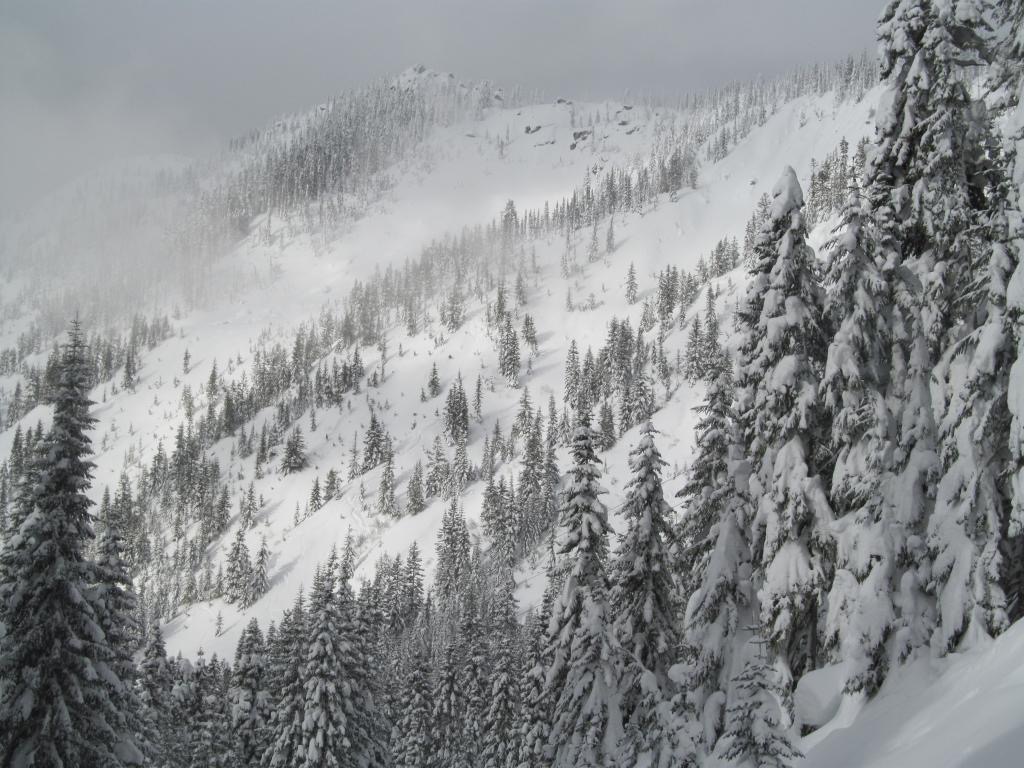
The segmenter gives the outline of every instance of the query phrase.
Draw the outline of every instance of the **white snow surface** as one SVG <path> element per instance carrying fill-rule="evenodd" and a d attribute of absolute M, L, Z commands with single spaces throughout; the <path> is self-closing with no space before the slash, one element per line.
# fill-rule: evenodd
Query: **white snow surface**
<path fill-rule="evenodd" d="M 847 697 L 833 721 L 804 739 L 805 760 L 801 768 L 1000 768 L 1021 765 L 1024 754 L 1024 643 L 1024 622 L 1019 622 L 990 644 L 966 654 L 953 654 L 941 660 L 922 658 L 892 673 L 879 693 L 865 705 Z"/>

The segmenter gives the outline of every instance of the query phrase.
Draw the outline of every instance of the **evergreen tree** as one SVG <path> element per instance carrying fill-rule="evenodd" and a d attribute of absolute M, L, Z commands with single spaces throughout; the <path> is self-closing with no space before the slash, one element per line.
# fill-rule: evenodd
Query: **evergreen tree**
<path fill-rule="evenodd" d="M 769 665 L 755 654 L 751 654 L 734 680 L 736 695 L 727 712 L 727 725 L 716 755 L 727 761 L 736 761 L 765 768 L 787 768 L 803 755 L 792 743 L 786 730 L 787 717 L 771 679 L 773 672 Z"/>
<path fill-rule="evenodd" d="M 261 540 L 261 545 L 251 571 L 250 586 L 247 603 L 251 605 L 261 598 L 269 590 L 269 579 L 268 575 L 270 554 L 265 535 Z"/>
<path fill-rule="evenodd" d="M 394 764 L 400 768 L 419 768 L 430 765 L 436 750 L 434 738 L 435 733 L 431 710 L 430 672 L 428 655 L 420 642 L 414 640 L 414 648 L 408 664 L 408 670 L 404 687 L 405 692 L 398 724 L 398 738 L 394 754 Z"/>
<path fill-rule="evenodd" d="M 383 468 L 378 488 L 377 511 L 379 515 L 391 517 L 398 517 L 399 509 L 395 492 L 395 479 L 393 455 L 392 451 L 387 449 L 383 462 Z"/>
<path fill-rule="evenodd" d="M 627 273 L 625 298 L 628 304 L 632 305 L 636 303 L 637 299 L 637 292 L 638 286 L 635 265 L 631 262 Z"/>
<path fill-rule="evenodd" d="M 671 510 L 662 491 L 661 469 L 665 464 L 654 442 L 656 431 L 651 423 L 643 424 L 639 442 L 630 455 L 630 465 L 633 475 L 629 483 L 623 513 L 626 525 L 612 569 L 613 588 L 611 598 L 614 627 L 623 660 L 620 684 L 624 736 L 619 759 L 629 764 L 671 765 L 673 760 L 672 735 L 666 713 L 673 694 L 668 673 L 678 641 L 673 623 L 675 614 L 674 593 L 668 549 L 671 538 L 668 519 Z"/>
<path fill-rule="evenodd" d="M 82 332 L 74 322 L 59 365 L 51 431 L 40 441 L 27 470 L 29 480 L 22 485 L 14 518 L 18 534 L 6 537 L 0 555 L 0 623 L 7 629 L 0 655 L 0 754 L 5 765 L 123 765 L 143 762 L 132 733 L 125 732 L 126 714 L 117 711 L 119 695 L 130 682 L 117 675 L 126 668 L 101 628 L 118 617 L 109 613 L 94 585 L 106 583 L 100 569 L 85 555 L 93 537 L 87 495 L 93 467 L 88 432 L 95 420 L 89 414 L 89 370 Z"/>
<path fill-rule="evenodd" d="M 520 700 L 522 708 L 521 724 L 519 728 L 519 745 L 516 768 L 538 768 L 547 764 L 545 756 L 552 717 L 552 699 L 546 685 L 546 675 L 552 661 L 547 635 L 554 601 L 558 586 L 553 557 L 548 565 L 546 585 L 539 609 L 528 624 L 530 633 L 529 643 L 521 677 L 521 689 Z"/>
<path fill-rule="evenodd" d="M 832 481 L 831 502 L 841 526 L 837 536 L 837 568 L 829 597 L 828 636 L 830 644 L 837 647 L 850 666 L 845 688 L 851 692 L 864 690 L 871 695 L 878 689 L 888 667 L 888 655 L 884 647 L 894 626 L 895 610 L 893 598 L 899 578 L 898 547 L 894 547 L 903 531 L 883 493 L 887 457 L 891 455 L 890 438 L 895 428 L 886 402 L 892 334 L 889 324 L 890 284 L 876 262 L 873 233 L 862 208 L 862 199 L 854 187 L 844 210 L 842 224 L 830 246 L 826 310 L 836 331 L 830 345 L 822 384 L 824 401 L 832 417 L 832 449 L 836 457 Z"/>
<path fill-rule="evenodd" d="M 309 498 L 308 505 L 310 513 L 314 513 L 320 509 L 323 505 L 323 501 L 318 474 L 314 479 Z"/>
<path fill-rule="evenodd" d="M 306 745 L 303 732 L 306 693 L 304 684 L 306 663 L 307 621 L 303 598 L 300 592 L 292 609 L 283 616 L 279 629 L 277 647 L 271 649 L 271 689 L 276 692 L 277 699 L 271 717 L 269 745 L 263 755 L 260 764 L 266 768 L 289 768 L 293 765 L 305 765 Z"/>
<path fill-rule="evenodd" d="M 430 375 L 428 379 L 427 390 L 429 397 L 433 398 L 439 395 L 441 391 L 441 386 L 436 362 L 432 364 Z"/>
<path fill-rule="evenodd" d="M 615 646 L 608 600 L 609 583 L 606 568 L 608 554 L 606 509 L 597 497 L 604 492 L 599 483 L 600 474 L 588 414 L 583 412 L 574 436 L 572 479 L 563 503 L 561 525 L 565 533 L 559 553 L 565 560 L 566 574 L 560 595 L 553 609 L 547 637 L 551 661 L 546 675 L 546 694 L 553 702 L 553 718 L 547 746 L 552 765 L 559 767 L 601 765 L 613 759 L 620 734 L 621 724 L 616 693 Z"/>
<path fill-rule="evenodd" d="M 229 692 L 234 753 L 244 766 L 257 763 L 266 748 L 266 739 L 271 711 L 271 701 L 269 689 L 267 654 L 262 633 L 254 617 L 242 633 L 237 647 Z"/>
<path fill-rule="evenodd" d="M 353 639 L 334 592 L 336 574 L 331 566 L 320 572 L 310 597 L 308 625 L 310 635 L 308 642 L 303 673 L 304 700 L 302 730 L 305 768 L 320 768 L 358 764 L 348 753 L 351 746 L 350 729 L 354 711 L 351 681 L 346 674 L 354 665 Z"/>
<path fill-rule="evenodd" d="M 520 689 L 516 677 L 520 667 L 518 652 L 519 634 L 520 630 L 516 615 L 515 585 L 510 573 L 498 597 L 499 601 L 490 630 L 492 652 L 489 663 L 489 675 L 486 693 L 486 711 L 483 721 L 483 742 L 480 756 L 484 768 L 514 768 L 518 762 L 519 749 L 518 728 L 521 716 Z"/>
<path fill-rule="evenodd" d="M 158 621 L 154 623 L 143 651 L 139 671 L 139 697 L 143 707 L 150 735 L 149 744 L 149 757 L 155 765 L 163 765 L 170 762 L 170 753 L 179 745 L 181 740 L 177 732 L 180 725 L 175 716 L 177 707 L 172 695 L 173 671 L 166 655 L 166 649 Z"/>
<path fill-rule="evenodd" d="M 282 470 L 285 474 L 289 474 L 300 471 L 307 466 L 307 461 L 305 453 L 305 442 L 300 428 L 296 425 L 290 435 L 286 443 L 284 455 L 282 459 Z"/>
<path fill-rule="evenodd" d="M 489 663 L 485 629 L 481 624 L 479 613 L 474 601 L 470 599 L 465 602 L 459 639 L 462 661 L 458 672 L 457 679 L 464 706 L 460 722 L 458 742 L 452 765 L 463 768 L 472 768 L 480 764 L 485 744 L 487 716 L 492 702 L 489 686 Z"/>
<path fill-rule="evenodd" d="M 499 342 L 499 371 L 511 387 L 517 388 L 519 384 L 520 369 L 521 363 L 518 336 L 511 323 L 511 318 L 506 315 Z"/>
<path fill-rule="evenodd" d="M 325 501 L 329 501 L 339 497 L 339 480 L 337 471 L 333 468 L 328 471 L 323 493 Z"/>
<path fill-rule="evenodd" d="M 682 519 L 676 538 L 678 542 L 675 560 L 679 577 L 685 586 L 683 594 L 692 594 L 697 586 L 695 579 L 699 578 L 698 565 L 715 543 L 710 537 L 711 530 L 722 517 L 729 501 L 734 497 L 734 488 L 729 480 L 730 447 L 735 443 L 732 369 L 726 360 L 714 378 L 709 382 L 704 403 L 693 410 L 700 414 L 695 429 L 695 456 L 683 486 L 676 495 L 683 500 L 686 512 Z"/>
<path fill-rule="evenodd" d="M 145 717 L 136 686 L 138 676 L 133 657 L 140 644 L 142 633 L 139 621 L 139 607 L 127 565 L 123 557 L 124 541 L 121 535 L 122 521 L 108 516 L 97 544 L 96 567 L 99 581 L 96 585 L 98 623 L 109 645 L 111 654 L 110 665 L 122 685 L 113 687 L 110 694 L 115 708 L 120 716 L 117 732 L 130 735 L 143 752 L 148 752 L 154 735 Z M 123 760 L 129 762 L 130 751 L 124 753 Z M 124 752 L 128 744 L 122 744 L 118 748 Z"/>
<path fill-rule="evenodd" d="M 438 665 L 431 693 L 432 709 L 431 717 L 435 744 L 431 765 L 462 767 L 460 761 L 463 755 L 462 749 L 463 719 L 467 716 L 465 694 L 459 684 L 459 674 L 460 660 L 454 638 L 450 638 L 445 645 Z"/>
<path fill-rule="evenodd" d="M 227 558 L 226 589 L 225 599 L 229 602 L 238 604 L 243 608 L 247 606 L 250 593 L 252 578 L 252 566 L 243 530 L 239 527 Z"/>
<path fill-rule="evenodd" d="M 433 450 L 429 455 L 426 476 L 424 482 L 424 491 L 428 498 L 439 495 L 447 486 L 450 470 L 448 460 L 439 436 L 435 436 Z"/>
<path fill-rule="evenodd" d="M 417 461 L 414 468 L 406 489 L 406 514 L 411 516 L 418 514 L 424 510 L 426 506 L 424 495 L 423 466 L 421 461 Z"/>
<path fill-rule="evenodd" d="M 793 680 L 821 663 L 822 651 L 818 628 L 833 570 L 834 547 L 829 527 L 833 518 L 819 468 L 828 431 L 817 390 L 823 367 L 826 344 L 823 330 L 822 295 L 813 252 L 805 241 L 802 193 L 794 171 L 788 167 L 774 188 L 772 209 L 756 245 L 757 262 L 744 309 L 738 384 L 738 413 L 745 432 L 746 450 L 753 467 L 751 497 L 756 503 L 750 538 L 754 548 L 761 613 L 760 619 L 784 676 L 783 690 L 789 693 Z"/>

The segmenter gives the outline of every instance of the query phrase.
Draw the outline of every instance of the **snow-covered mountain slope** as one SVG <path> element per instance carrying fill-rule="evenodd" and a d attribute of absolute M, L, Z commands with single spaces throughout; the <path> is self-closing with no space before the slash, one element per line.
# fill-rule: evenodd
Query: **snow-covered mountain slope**
<path fill-rule="evenodd" d="M 1024 649 L 1024 626 L 1019 622 L 994 641 L 965 654 L 952 654 L 943 660 L 921 659 L 899 670 L 888 679 L 880 692 L 867 704 L 854 700 L 843 701 L 833 721 L 804 740 L 807 768 L 921 768 L 937 766 L 964 768 L 990 768 L 1019 765 L 1024 747 L 1024 734 L 1020 714 L 1024 705 L 1024 668 L 1019 662 Z"/>
<path fill-rule="evenodd" d="M 95 497 L 117 485 L 123 469 L 133 476 L 161 445 L 169 452 L 184 414 L 183 388 L 196 392 L 196 412 L 206 408 L 202 388 L 215 361 L 226 382 L 250 375 L 256 339 L 289 347 L 297 326 L 342 301 L 356 281 L 417 256 L 429 241 L 493 220 L 509 198 L 522 210 L 556 202 L 602 168 L 642 164 L 662 134 L 682 127 L 687 113 L 615 103 L 575 104 L 564 102 L 516 108 L 489 108 L 481 118 L 436 129 L 413 155 L 387 170 L 394 185 L 359 218 L 328 242 L 276 220 L 256 219 L 247 238 L 214 266 L 211 277 L 222 300 L 173 320 L 175 336 L 143 355 L 135 391 L 97 387 Z M 514 419 L 523 390 L 508 387 L 498 374 L 495 347 L 488 337 L 483 306 L 470 301 L 466 323 L 452 334 L 438 324 L 412 337 L 399 325 L 388 330 L 387 375 L 379 387 L 349 398 L 344 409 L 318 410 L 316 430 L 310 433 L 308 412 L 296 419 L 306 433 L 309 467 L 285 476 L 272 461 L 262 479 L 254 479 L 253 459 L 234 456 L 234 439 L 222 439 L 212 450 L 232 489 L 232 521 L 209 554 L 213 570 L 222 566 L 238 525 L 237 502 L 251 480 L 265 502 L 246 540 L 254 553 L 264 536 L 272 554 L 269 593 L 244 611 L 217 599 L 184 608 L 165 629 L 169 651 L 192 655 L 199 649 L 229 657 L 245 624 L 254 616 L 264 625 L 276 618 L 350 530 L 363 541 L 357 579 L 371 576 L 380 554 L 404 554 L 414 541 L 420 545 L 428 578 L 445 501 L 436 499 L 419 515 L 392 520 L 374 514 L 379 468 L 342 485 L 339 496 L 295 525 L 295 510 L 305 506 L 314 479 L 334 468 L 344 477 L 353 433 L 364 435 L 372 408 L 393 437 L 399 502 L 413 468 L 441 433 L 444 393 L 460 371 L 468 390 L 480 373 L 485 383 L 481 424 L 472 423 L 468 448 L 474 464 L 496 419 L 507 429 Z M 845 136 L 852 144 L 869 133 L 875 91 L 862 99 L 838 104 L 834 93 L 802 97 L 786 103 L 717 162 L 703 164 L 697 188 L 660 196 L 652 208 L 615 217 L 616 248 L 566 281 L 558 268 L 565 241 L 555 236 L 530 243 L 540 272 L 528 280 L 526 307 L 540 331 L 539 353 L 520 379 L 536 407 L 545 408 L 551 395 L 561 408 L 565 354 L 574 338 L 581 351 L 602 346 L 611 317 L 628 318 L 636 328 L 661 270 L 671 265 L 691 272 L 721 238 L 740 237 L 759 199 L 787 163 L 807 179 L 813 158 L 824 158 Z M 671 466 L 669 492 L 676 491 L 689 458 L 700 390 L 682 383 L 666 402 L 659 386 L 655 424 L 663 433 L 662 449 Z M 609 506 L 614 511 L 621 498 L 632 432 L 605 454 Z M 722 327 L 726 334 L 745 278 L 741 269 L 715 280 Z M 519 575 L 521 606 L 525 612 L 542 588 L 542 565 L 526 562 Z M 479 516 L 483 482 L 474 482 L 461 499 L 473 533 L 481 535 Z M 423 403 L 418 397 L 435 362 L 441 372 L 442 395 Z M 663 343 L 670 361 L 685 348 L 685 334 L 676 322 Z M 641 300 L 630 306 L 623 296 L 629 264 L 636 264 Z M 566 289 L 582 304 L 592 294 L 594 309 L 566 310 Z M 378 350 L 362 348 L 368 372 L 381 363 Z M 574 243 L 584 262 L 589 232 L 584 228 Z M 27 427 L 46 415 L 42 406 L 20 419 Z M 0 455 L 8 452 L 14 429 L 0 435 Z M 692 304 L 692 314 L 704 311 L 703 295 Z M 191 357 L 188 374 L 181 370 L 186 349 Z M 272 412 L 267 408 L 255 421 L 256 429 Z M 220 635 L 214 630 L 218 613 L 224 620 Z M 508 474 L 517 467 L 514 461 L 498 471 Z"/>
<path fill-rule="evenodd" d="M 659 273 L 671 266 L 692 273 L 722 238 L 742 238 L 749 218 L 786 165 L 793 166 L 808 191 L 813 159 L 821 160 L 845 138 L 851 146 L 872 132 L 877 89 L 856 100 L 829 93 L 791 98 L 713 162 L 704 155 L 715 135 L 699 141 L 701 163 L 697 183 L 614 216 L 615 247 L 587 259 L 590 227 L 579 228 L 569 245 L 582 265 L 566 278 L 560 265 L 568 247 L 562 234 L 537 234 L 518 246 L 526 264 L 525 305 L 515 308 L 517 327 L 528 312 L 538 329 L 538 353 L 524 353 L 519 388 L 502 378 L 487 306 L 495 294 L 467 297 L 465 322 L 454 332 L 443 326 L 433 297 L 417 334 L 398 321 L 384 330 L 388 351 L 365 345 L 359 350 L 367 372 L 386 370 L 380 384 L 346 395 L 343 406 L 319 408 L 290 416 L 305 432 L 308 466 L 285 475 L 279 450 L 258 473 L 253 455 L 241 457 L 234 435 L 211 446 L 230 495 L 230 519 L 203 556 L 209 570 L 226 569 L 228 552 L 241 524 L 237 506 L 250 484 L 264 501 L 244 537 L 251 553 L 265 540 L 270 553 L 268 591 L 246 609 L 220 599 L 202 600 L 175 609 L 164 628 L 169 652 L 192 657 L 200 650 L 230 659 L 244 626 L 254 617 L 265 628 L 313 581 L 315 570 L 351 534 L 359 542 L 356 581 L 372 578 L 381 556 L 405 555 L 415 542 L 422 553 L 428 582 L 446 501 L 435 496 L 419 514 L 391 518 L 375 512 L 381 466 L 347 481 L 351 440 L 364 437 L 373 413 L 393 439 L 398 502 L 403 506 L 413 469 L 443 432 L 444 396 L 460 373 L 469 393 L 479 374 L 484 385 L 480 420 L 471 419 L 467 449 L 475 465 L 496 422 L 509 429 L 524 393 L 545 412 L 550 397 L 562 408 L 564 365 L 571 341 L 582 351 L 603 346 L 613 317 L 641 327 L 646 304 L 655 300 Z M 205 384 L 215 363 L 223 385 L 253 379 L 258 351 L 279 344 L 288 354 L 298 328 L 326 312 L 340 312 L 354 286 L 418 258 L 427 245 L 493 224 L 510 199 L 521 212 L 556 204 L 612 168 L 636 170 L 695 117 L 695 111 L 623 103 L 506 105 L 498 93 L 479 90 L 486 103 L 472 114 L 434 124 L 414 148 L 380 171 L 378 193 L 365 195 L 337 227 L 305 227 L 308 209 L 291 217 L 255 214 L 241 240 L 202 274 L 215 297 L 197 309 L 183 309 L 173 291 L 151 298 L 155 311 L 172 310 L 173 335 L 142 354 L 135 388 L 117 390 L 110 381 L 95 388 L 95 500 L 117 487 L 124 471 L 134 483 L 160 449 L 169 454 L 190 407 L 202 414 L 210 404 Z M 1017 625 L 988 647 L 937 661 L 920 660 L 893 674 L 872 702 L 841 698 L 826 669 L 800 683 L 826 724 L 803 740 L 807 766 L 1013 765 L 1023 743 L 1017 712 L 1024 701 L 1024 681 L 1018 671 L 1024 628 Z M 679 488 L 692 453 L 695 412 L 704 392 L 676 375 L 669 390 L 657 385 L 655 415 L 670 497 Z M 711 286 L 724 342 L 733 345 L 732 316 L 747 279 L 742 267 L 709 280 L 682 320 L 703 314 Z M 612 527 L 618 528 L 629 452 L 638 437 L 633 428 L 602 454 Z M 13 273 L 0 287 L 0 349 L 13 346 L 33 318 L 12 309 L 29 285 Z M 538 601 L 544 585 L 544 555 L 526 556 L 516 574 L 520 608 L 524 613 Z M 473 537 L 488 546 L 480 519 L 485 482 L 475 479 L 460 496 Z M 332 468 L 342 479 L 336 496 L 318 509 L 305 512 L 314 478 L 323 484 Z M 27 430 L 48 415 L 40 405 L 0 433 L 0 457 L 9 454 L 17 425 Z M 685 348 L 688 330 L 677 316 L 663 335 L 665 355 L 672 362 Z M 397 79 L 400 87 L 447 88 L 448 75 L 412 70 Z M 71 209 L 89 189 L 117 187 L 108 180 L 79 186 L 48 206 Z M 441 395 L 423 401 L 420 396 L 435 364 L 440 372 Z M 636 265 L 639 301 L 627 302 L 625 286 L 629 265 Z M 276 415 L 270 405 L 244 424 L 257 432 Z M 351 351 L 336 344 L 317 363 L 342 362 Z M 20 225 L 23 232 L 45 230 L 45 210 Z M 814 247 L 823 246 L 831 228 L 827 219 L 811 233 Z M 9 394 L 22 377 L 0 371 L 0 390 Z M 516 457 L 498 466 L 498 475 L 518 475 Z M 226 162 L 241 168 L 247 148 Z M 131 173 L 143 185 L 151 182 L 146 170 Z M 45 363 L 45 345 L 28 362 Z M 178 160 L 154 167 L 182 169 Z M 609 220 L 598 222 L 602 243 Z"/>

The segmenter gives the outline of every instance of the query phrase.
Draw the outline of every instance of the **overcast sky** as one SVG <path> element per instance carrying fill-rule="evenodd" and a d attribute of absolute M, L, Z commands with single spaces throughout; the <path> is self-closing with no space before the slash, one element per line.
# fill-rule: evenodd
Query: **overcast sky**
<path fill-rule="evenodd" d="M 155 153 L 202 153 L 280 113 L 307 107 L 334 93 L 419 63 L 469 79 L 491 79 L 503 85 L 541 89 L 549 96 L 616 97 L 627 91 L 680 92 L 759 74 L 771 75 L 802 63 L 830 60 L 874 46 L 874 24 L 883 0 L 403 0 L 0 0 L 0 207 L 8 208 L 119 157 Z"/>

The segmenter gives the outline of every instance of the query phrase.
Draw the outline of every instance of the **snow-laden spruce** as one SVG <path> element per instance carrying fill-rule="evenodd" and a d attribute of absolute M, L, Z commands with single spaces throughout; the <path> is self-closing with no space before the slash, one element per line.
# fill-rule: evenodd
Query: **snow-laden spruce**
<path fill-rule="evenodd" d="M 561 539 L 558 551 L 563 560 L 564 575 L 561 591 L 553 606 L 547 634 L 550 662 L 546 672 L 545 695 L 552 703 L 552 718 L 545 754 L 555 768 L 577 768 L 604 764 L 614 759 L 622 733 L 616 670 L 616 647 L 609 599 L 607 510 L 598 497 L 603 493 L 589 414 L 584 411 L 580 414 L 573 441 L 569 484 L 565 492 L 560 523 Z"/>
<path fill-rule="evenodd" d="M 761 632 L 770 645 L 787 704 L 795 679 L 822 663 L 823 652 L 820 623 L 833 570 L 832 513 L 822 472 L 827 470 L 827 423 L 818 392 L 827 344 L 823 323 L 823 294 L 816 255 L 806 242 L 802 191 L 792 168 L 786 168 L 773 189 L 772 207 L 755 246 L 756 263 L 741 316 L 743 326 L 737 377 L 737 413 L 743 432 L 745 455 L 751 463 L 749 539 L 752 548 Z"/>

